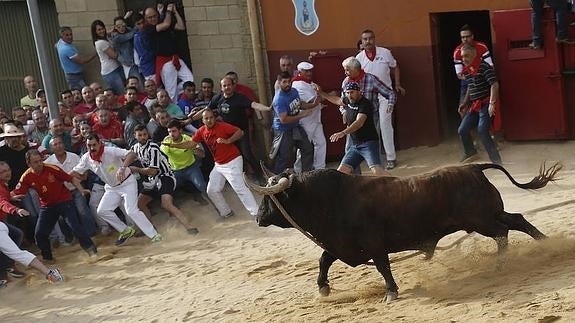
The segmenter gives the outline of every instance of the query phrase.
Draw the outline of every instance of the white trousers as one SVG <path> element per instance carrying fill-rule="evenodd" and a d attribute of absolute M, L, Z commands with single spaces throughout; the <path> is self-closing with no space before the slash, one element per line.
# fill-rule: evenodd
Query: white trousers
<path fill-rule="evenodd" d="M 231 161 L 225 164 L 220 164 L 216 163 L 209 176 L 209 180 L 207 186 L 207 194 L 216 207 L 220 215 L 223 216 L 231 212 L 231 209 L 225 200 L 222 191 L 227 181 L 236 193 L 246 209 L 254 217 L 258 211 L 258 206 L 252 193 L 245 184 L 243 177 L 243 160 L 240 155 Z"/>
<path fill-rule="evenodd" d="M 125 214 L 128 217 L 141 229 L 144 234 L 150 238 L 154 237 L 158 233 L 145 215 L 137 206 L 138 193 L 136 179 L 132 176 L 119 185 L 112 187 L 106 184 L 104 193 L 97 209 L 97 214 L 118 231 L 121 232 L 125 230 L 127 225 L 120 220 L 114 212 L 115 209 L 123 203 Z"/>
<path fill-rule="evenodd" d="M 104 186 L 99 184 L 93 184 L 90 195 L 89 206 L 92 214 L 99 228 L 109 227 L 109 225 L 103 218 L 98 215 L 97 210 L 101 200 L 105 192 Z"/>
<path fill-rule="evenodd" d="M 396 160 L 396 154 L 394 142 L 394 131 L 392 123 L 392 113 L 387 113 L 388 100 L 380 94 L 378 95 L 379 105 L 379 125 L 376 124 L 376 128 L 380 128 L 380 134 L 382 138 L 386 156 L 386 161 Z"/>
<path fill-rule="evenodd" d="M 177 70 L 173 63 L 170 61 L 166 63 L 162 66 L 161 75 L 162 82 L 166 91 L 172 100 L 172 101 L 177 102 L 178 98 L 178 95 L 182 88 L 182 84 L 187 81 L 195 81 L 192 73 L 183 60 L 179 58 L 180 66 L 181 66 L 179 70 Z M 178 83 L 178 79 L 182 80 Z"/>
<path fill-rule="evenodd" d="M 103 218 L 98 215 L 97 210 L 100 202 L 105 192 L 104 186 L 100 184 L 93 184 L 90 196 L 89 205 L 92 215 L 100 229 L 111 227 Z M 126 218 L 129 225 L 134 225 L 134 222 L 130 218 Z M 127 214 L 123 204 L 121 204 L 120 207 L 124 214 Z"/>
<path fill-rule="evenodd" d="M 313 144 L 314 148 L 314 156 L 313 169 L 325 169 L 326 165 L 326 156 L 327 144 L 323 129 L 323 125 L 320 123 L 301 123 L 301 125 L 305 131 L 308 137 L 308 140 Z M 302 169 L 301 160 L 301 153 L 298 148 L 296 160 L 294 164 L 294 169 L 297 173 L 301 173 Z"/>
<path fill-rule="evenodd" d="M 4 223 L 0 221 L 0 251 L 9 258 L 26 266 L 28 266 L 36 257 L 35 255 L 27 251 L 20 249 L 16 244 L 9 236 L 9 232 L 8 228 Z"/>

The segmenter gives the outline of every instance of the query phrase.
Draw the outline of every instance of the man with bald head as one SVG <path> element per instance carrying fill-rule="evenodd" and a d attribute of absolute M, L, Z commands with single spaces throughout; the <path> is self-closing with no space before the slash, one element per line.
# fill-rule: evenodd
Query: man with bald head
<path fill-rule="evenodd" d="M 66 151 L 72 151 L 72 140 L 71 136 L 65 129 L 62 119 L 58 118 L 52 119 L 49 123 L 49 132 L 44 138 L 42 142 L 42 146 L 50 152 L 51 152 L 50 144 L 50 140 L 55 137 L 61 137 L 64 143 Z"/>
<path fill-rule="evenodd" d="M 149 33 L 144 32 L 144 35 L 151 36 L 156 38 L 156 59 L 155 63 L 156 71 L 156 83 L 162 82 L 172 101 L 177 100 L 177 95 L 185 81 L 195 81 L 192 73 L 186 64 L 178 55 L 176 44 L 175 31 L 181 31 L 185 30 L 185 23 L 172 2 L 166 6 L 164 22 L 159 23 L 159 14 L 157 10 L 153 8 L 147 8 L 144 14 L 146 24 L 156 28 L 144 28 L 153 32 Z M 178 79 L 182 80 L 178 85 Z"/>
<path fill-rule="evenodd" d="M 20 99 L 20 106 L 30 106 L 34 107 L 38 106 L 36 99 L 37 84 L 33 76 L 29 75 L 27 75 L 24 79 L 24 86 L 27 92 L 27 95 L 26 95 Z"/>
<path fill-rule="evenodd" d="M 284 72 L 288 72 L 291 75 L 293 75 L 293 59 L 291 56 L 285 55 L 281 57 L 279 62 L 280 66 L 280 74 Z M 277 79 L 274 85 L 275 94 L 277 94 L 280 90 L 280 81 L 281 80 Z"/>
<path fill-rule="evenodd" d="M 57 166 L 67 173 L 70 173 L 73 169 L 80 161 L 80 157 L 76 154 L 65 150 L 63 139 L 60 137 L 53 137 L 49 143 L 53 154 L 46 159 L 44 163 Z M 71 192 L 74 205 L 75 205 L 81 223 L 89 236 L 95 235 L 97 228 L 95 220 L 92 216 L 87 199 L 73 184 L 67 182 L 63 184 Z"/>
<path fill-rule="evenodd" d="M 79 104 L 75 107 L 73 109 L 74 114 L 76 115 L 80 114 L 85 116 L 86 118 L 90 118 L 92 113 L 95 111 L 96 107 L 95 99 L 96 97 L 93 89 L 88 86 L 84 86 L 81 91 L 83 102 Z"/>

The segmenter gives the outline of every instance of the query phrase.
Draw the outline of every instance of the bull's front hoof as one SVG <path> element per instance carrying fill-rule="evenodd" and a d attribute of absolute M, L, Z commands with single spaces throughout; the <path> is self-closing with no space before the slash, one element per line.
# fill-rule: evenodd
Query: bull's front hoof
<path fill-rule="evenodd" d="M 323 297 L 329 296 L 330 292 L 330 286 L 328 285 L 324 285 L 319 288 L 319 292 L 321 296 L 325 296 Z"/>
<path fill-rule="evenodd" d="M 388 291 L 386 294 L 386 303 L 389 303 L 397 299 L 398 297 L 398 293 L 397 291 L 393 292 L 394 291 Z"/>

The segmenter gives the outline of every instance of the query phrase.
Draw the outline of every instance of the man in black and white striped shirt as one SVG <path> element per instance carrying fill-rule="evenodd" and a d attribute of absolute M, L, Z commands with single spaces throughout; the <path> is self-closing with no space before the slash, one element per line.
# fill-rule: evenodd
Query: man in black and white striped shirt
<path fill-rule="evenodd" d="M 475 59 L 477 54 L 477 49 L 468 43 L 462 47 L 461 52 L 464 68 L 462 73 L 468 83 L 468 89 L 463 101 L 458 110 L 462 117 L 458 131 L 464 150 L 464 155 L 461 161 L 468 162 L 477 157 L 477 151 L 473 144 L 470 132 L 473 128 L 477 128 L 477 133 L 486 150 L 492 162 L 496 164 L 501 164 L 501 157 L 493 140 L 490 133 L 491 119 L 495 113 L 495 104 L 498 97 L 499 87 L 495 72 L 492 66 L 485 62 Z"/>
<path fill-rule="evenodd" d="M 138 206 L 150 219 L 151 215 L 148 205 L 154 198 L 161 197 L 161 207 L 177 218 L 186 228 L 189 234 L 196 234 L 200 231 L 189 223 L 182 211 L 173 204 L 173 196 L 176 186 L 176 180 L 169 164 L 168 159 L 160 149 L 158 145 L 150 140 L 148 132 L 144 125 L 137 125 L 134 130 L 134 137 L 138 142 L 132 146 L 131 150 L 135 152 L 139 160 L 143 167 L 130 166 L 131 171 L 147 177 L 144 182 L 144 189 L 140 194 L 138 200 Z"/>

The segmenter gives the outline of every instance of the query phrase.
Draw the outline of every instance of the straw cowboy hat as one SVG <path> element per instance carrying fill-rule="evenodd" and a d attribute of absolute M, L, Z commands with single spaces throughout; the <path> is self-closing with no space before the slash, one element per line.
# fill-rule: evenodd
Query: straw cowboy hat
<path fill-rule="evenodd" d="M 12 124 L 5 124 L 4 127 L 4 132 L 0 134 L 0 138 L 10 137 L 14 137 L 21 136 L 25 135 L 25 132 L 19 128 Z"/>

